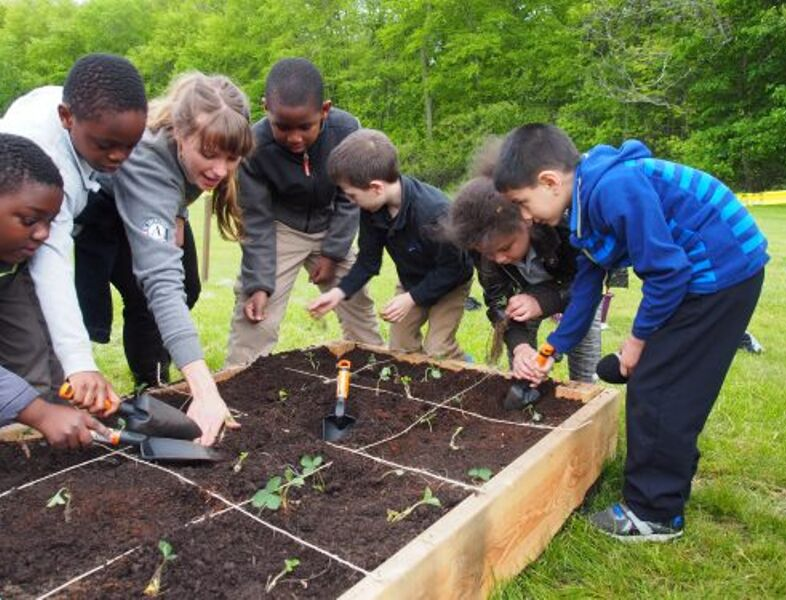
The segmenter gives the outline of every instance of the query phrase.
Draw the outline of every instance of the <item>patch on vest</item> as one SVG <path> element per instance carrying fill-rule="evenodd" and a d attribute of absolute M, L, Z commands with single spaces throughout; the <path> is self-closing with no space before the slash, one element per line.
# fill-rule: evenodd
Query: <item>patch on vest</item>
<path fill-rule="evenodd" d="M 151 218 L 143 222 L 143 232 L 149 237 L 161 241 L 167 241 L 169 237 L 169 230 L 165 222 L 158 218 Z"/>

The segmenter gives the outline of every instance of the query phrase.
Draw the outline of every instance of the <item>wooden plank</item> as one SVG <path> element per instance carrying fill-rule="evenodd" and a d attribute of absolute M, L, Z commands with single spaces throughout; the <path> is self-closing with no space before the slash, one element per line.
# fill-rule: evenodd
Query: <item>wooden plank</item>
<path fill-rule="evenodd" d="M 564 423 L 565 430 L 555 430 L 484 485 L 485 493 L 468 498 L 342 596 L 340 600 L 422 598 L 485 598 L 499 581 L 513 577 L 540 554 L 584 496 L 601 472 L 604 462 L 614 454 L 616 448 L 619 393 L 609 388 L 593 399 Z"/>
<path fill-rule="evenodd" d="M 11 443 L 16 443 L 26 441 L 43 439 L 43 435 L 35 429 L 20 423 L 13 423 L 0 428 L 0 443 L 10 442 Z"/>

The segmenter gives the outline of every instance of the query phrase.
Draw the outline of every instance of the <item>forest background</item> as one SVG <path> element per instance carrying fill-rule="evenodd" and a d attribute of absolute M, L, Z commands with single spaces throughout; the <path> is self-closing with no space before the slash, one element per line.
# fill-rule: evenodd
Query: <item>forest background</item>
<path fill-rule="evenodd" d="M 87 52 L 102 51 L 126 55 L 141 69 L 151 98 L 162 92 L 174 75 L 189 70 L 227 74 L 248 93 L 258 119 L 266 71 L 283 56 L 305 56 L 322 69 L 334 104 L 356 114 L 364 125 L 384 130 L 400 148 L 405 172 L 446 188 L 458 183 L 466 171 L 468 158 L 483 137 L 529 121 L 555 122 L 572 134 L 581 150 L 598 143 L 618 144 L 631 136 L 642 140 L 659 156 L 687 163 L 717 175 L 739 192 L 786 187 L 786 9 L 781 2 L 754 0 L 362 0 L 118 0 L 13 0 L 0 3 L 0 108 L 4 110 L 14 98 L 39 85 L 61 83 L 74 60 Z"/>

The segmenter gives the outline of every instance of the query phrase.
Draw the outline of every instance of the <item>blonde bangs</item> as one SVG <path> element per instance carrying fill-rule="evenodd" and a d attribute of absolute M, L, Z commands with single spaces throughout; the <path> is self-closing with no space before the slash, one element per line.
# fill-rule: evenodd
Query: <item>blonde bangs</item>
<path fill-rule="evenodd" d="M 204 153 L 214 153 L 218 151 L 224 152 L 232 156 L 243 157 L 250 153 L 253 148 L 253 136 L 247 118 L 229 107 L 225 107 L 207 116 L 198 132 L 201 142 L 201 148 Z"/>

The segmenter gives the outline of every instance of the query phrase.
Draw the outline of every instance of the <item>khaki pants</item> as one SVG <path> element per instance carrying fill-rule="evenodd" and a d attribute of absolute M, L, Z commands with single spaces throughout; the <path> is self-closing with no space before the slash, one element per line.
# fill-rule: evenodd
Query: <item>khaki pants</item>
<path fill-rule="evenodd" d="M 64 380 L 62 368 L 54 353 L 48 330 L 27 265 L 20 265 L 15 273 L 10 273 L 0 276 L 0 365 L 24 379 L 48 400 L 56 402 L 58 389 Z"/>
<path fill-rule="evenodd" d="M 458 286 L 444 296 L 435 304 L 429 307 L 414 306 L 401 322 L 391 324 L 389 348 L 398 352 L 422 352 L 434 358 L 463 360 L 464 354 L 456 340 L 456 334 L 463 316 L 465 302 L 472 284 L 472 279 Z M 420 328 L 428 321 L 428 329 L 424 341 Z M 396 289 L 396 295 L 406 292 L 399 283 Z"/>
<path fill-rule="evenodd" d="M 321 254 L 321 243 L 326 233 L 307 234 L 296 230 L 280 222 L 276 222 L 276 238 L 277 262 L 275 290 L 265 306 L 266 318 L 257 324 L 246 319 L 243 308 L 248 296 L 243 293 L 239 278 L 235 286 L 236 301 L 232 318 L 225 368 L 247 365 L 260 356 L 267 356 L 277 343 L 279 327 L 284 316 L 291 291 L 301 267 L 314 268 L 317 259 Z M 341 302 L 336 309 L 345 339 L 376 345 L 383 345 L 373 303 L 365 286 L 349 300 Z M 336 286 L 339 280 L 348 273 L 355 261 L 356 252 L 351 248 L 347 257 L 336 264 L 336 277 L 334 281 L 318 286 L 323 293 Z"/>

